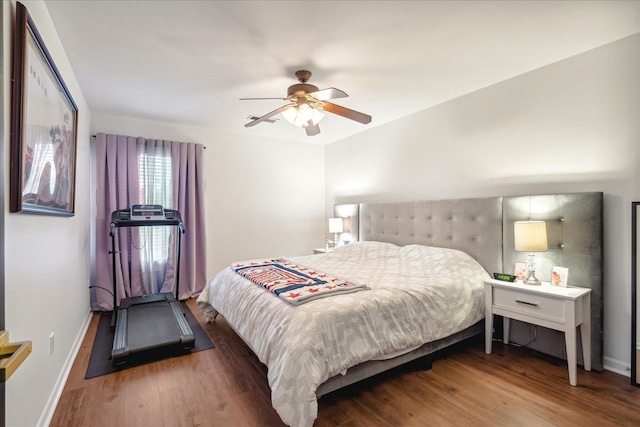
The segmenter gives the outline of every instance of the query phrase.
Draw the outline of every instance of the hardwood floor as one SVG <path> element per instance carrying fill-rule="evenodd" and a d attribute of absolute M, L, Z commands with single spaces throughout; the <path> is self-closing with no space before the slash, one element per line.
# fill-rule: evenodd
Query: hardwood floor
<path fill-rule="evenodd" d="M 588 372 L 578 368 L 578 387 L 569 386 L 567 366 L 564 362 L 529 350 L 495 343 L 493 355 L 486 355 L 482 338 L 450 351 L 434 361 L 432 370 L 420 370 L 418 365 L 403 367 L 323 397 L 319 401 L 319 411 L 315 426 L 534 426 L 640 426 L 640 388 L 630 386 L 629 378 L 609 372 Z M 217 348 L 133 368 L 88 380 L 84 380 L 98 319 L 94 316 L 59 402 L 50 426 L 168 426 L 283 426 L 271 403 L 265 368 L 220 316 L 213 324 L 204 324 L 193 300 L 188 303 Z"/>

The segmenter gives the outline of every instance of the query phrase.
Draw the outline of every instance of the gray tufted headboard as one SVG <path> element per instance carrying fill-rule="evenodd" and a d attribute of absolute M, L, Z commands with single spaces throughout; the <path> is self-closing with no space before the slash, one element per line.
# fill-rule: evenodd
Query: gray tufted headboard
<path fill-rule="evenodd" d="M 472 255 L 489 272 L 502 271 L 502 197 L 480 198 L 449 200 L 407 202 L 399 203 L 368 203 L 360 204 L 360 240 L 371 240 L 388 242 L 400 245 L 416 244 L 457 249 Z"/>
<path fill-rule="evenodd" d="M 603 303 L 602 299 L 603 273 L 603 193 L 573 193 L 568 194 L 460 199 L 447 200 L 335 205 L 334 214 L 343 218 L 345 232 L 340 239 L 353 240 L 376 240 L 400 245 L 417 244 L 458 249 L 470 254 L 490 273 L 497 272 L 514 273 L 515 261 L 526 262 L 527 254 L 513 250 L 513 221 L 526 219 L 546 220 L 549 251 L 535 256 L 538 261 L 537 276 L 542 280 L 549 281 L 553 266 L 569 267 L 569 285 L 591 288 L 592 346 L 592 368 L 598 370 L 603 369 Z M 513 321 L 509 340 L 566 360 L 564 337 L 558 332 Z"/>

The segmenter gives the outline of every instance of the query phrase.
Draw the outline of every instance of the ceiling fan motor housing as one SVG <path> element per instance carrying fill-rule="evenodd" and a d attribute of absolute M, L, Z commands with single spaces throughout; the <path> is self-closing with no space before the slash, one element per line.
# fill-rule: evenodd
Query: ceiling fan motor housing
<path fill-rule="evenodd" d="M 316 86 L 310 84 L 302 83 L 300 84 L 295 84 L 289 87 L 287 96 L 295 95 L 298 96 L 303 96 L 306 94 L 316 92 L 320 89 Z"/>
<path fill-rule="evenodd" d="M 307 83 L 311 76 L 311 72 L 306 70 L 300 70 L 295 73 L 296 78 L 299 80 L 300 84 L 296 84 L 289 87 L 287 97 L 294 95 L 298 97 L 302 97 L 306 94 L 319 91 L 318 87 Z"/>

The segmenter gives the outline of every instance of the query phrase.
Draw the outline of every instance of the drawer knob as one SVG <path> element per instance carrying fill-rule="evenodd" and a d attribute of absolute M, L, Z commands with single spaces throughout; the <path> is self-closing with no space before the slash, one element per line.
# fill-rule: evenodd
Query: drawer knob
<path fill-rule="evenodd" d="M 521 304 L 537 307 L 539 306 L 537 305 L 539 304 L 526 301 L 516 299 L 515 302 Z"/>

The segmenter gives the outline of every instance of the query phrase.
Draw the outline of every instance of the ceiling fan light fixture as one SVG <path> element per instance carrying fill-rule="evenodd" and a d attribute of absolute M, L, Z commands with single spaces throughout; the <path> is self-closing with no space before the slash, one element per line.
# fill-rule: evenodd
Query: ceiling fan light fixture
<path fill-rule="evenodd" d="M 272 117 L 280 113 L 287 122 L 305 129 L 307 136 L 314 136 L 320 134 L 319 122 L 324 118 L 324 111 L 364 124 L 371 123 L 371 116 L 327 101 L 331 99 L 349 97 L 344 91 L 332 87 L 321 90 L 316 86 L 307 83 L 312 73 L 305 70 L 299 70 L 295 74 L 300 83 L 289 86 L 286 98 L 241 98 L 241 100 L 272 99 L 286 100 L 290 102 L 260 117 L 253 118 L 244 127 L 252 127 L 259 123 L 267 121 Z"/>
<path fill-rule="evenodd" d="M 321 112 L 316 108 L 313 108 L 312 110 L 313 112 L 312 119 L 311 119 L 313 124 L 316 125 L 324 118 L 325 114 Z"/>
<path fill-rule="evenodd" d="M 282 112 L 282 116 L 290 123 L 300 127 L 306 127 L 310 120 L 315 126 L 321 121 L 324 116 L 324 114 L 317 109 L 310 106 L 306 103 L 302 103 L 298 105 L 288 108 Z"/>

